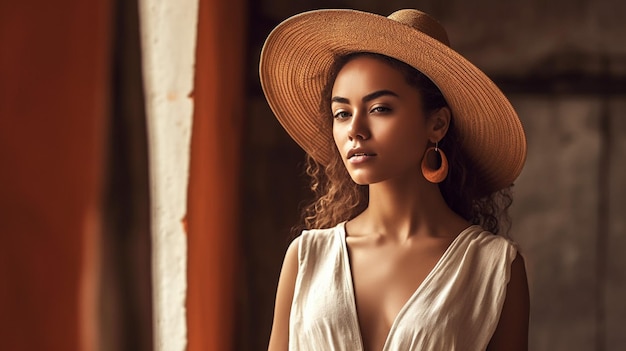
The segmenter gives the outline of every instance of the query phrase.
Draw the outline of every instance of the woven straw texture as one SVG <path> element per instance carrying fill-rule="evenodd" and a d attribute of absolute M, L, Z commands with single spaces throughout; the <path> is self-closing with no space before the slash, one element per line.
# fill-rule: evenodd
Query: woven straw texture
<path fill-rule="evenodd" d="M 393 57 L 414 67 L 430 78 L 440 89 L 451 108 L 456 127 L 461 137 L 462 147 L 480 173 L 484 189 L 490 192 L 510 186 L 521 172 L 526 156 L 526 139 L 519 118 L 508 100 L 494 83 L 479 69 L 449 47 L 446 32 L 436 21 L 418 10 L 401 10 L 387 17 L 353 10 L 316 10 L 294 16 L 284 21 L 270 33 L 262 50 L 260 62 L 260 80 L 269 105 L 279 121 L 292 138 L 308 153 L 320 163 L 328 164 L 334 144 L 329 121 L 331 117 L 322 112 L 322 91 L 327 83 L 330 68 L 336 57 L 355 52 L 373 52 Z"/>

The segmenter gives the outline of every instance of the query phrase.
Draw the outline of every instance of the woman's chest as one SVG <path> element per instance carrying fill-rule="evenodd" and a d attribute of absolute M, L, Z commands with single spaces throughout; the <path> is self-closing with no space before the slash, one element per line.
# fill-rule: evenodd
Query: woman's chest
<path fill-rule="evenodd" d="M 413 247 L 405 250 L 394 248 L 349 246 L 351 273 L 358 321 L 365 350 L 381 350 L 388 337 L 390 331 L 400 313 L 419 290 L 423 284 L 428 284 L 427 278 L 433 274 L 437 274 L 434 270 L 446 249 L 448 243 L 444 242 L 440 245 L 426 245 L 419 247 Z"/>

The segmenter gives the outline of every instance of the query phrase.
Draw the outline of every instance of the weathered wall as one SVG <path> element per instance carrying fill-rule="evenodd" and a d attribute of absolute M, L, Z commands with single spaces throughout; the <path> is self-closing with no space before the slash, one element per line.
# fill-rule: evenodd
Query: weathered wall
<path fill-rule="evenodd" d="M 387 15 L 397 9 L 416 6 L 438 18 L 448 29 L 453 47 L 489 74 L 510 97 L 526 129 L 529 146 L 527 164 L 515 186 L 516 198 L 512 211 L 514 224 L 512 236 L 519 242 L 526 257 L 532 300 L 530 342 L 531 350 L 621 350 L 626 348 L 626 334 L 622 333 L 626 320 L 626 256 L 622 254 L 626 246 L 626 186 L 626 166 L 623 161 L 626 157 L 626 47 L 623 43 L 626 26 L 621 17 L 626 11 L 626 3 L 615 0 L 505 2 L 494 0 L 475 2 L 453 1 L 300 1 L 296 2 L 263 0 L 252 4 L 250 13 L 249 102 L 244 151 L 242 256 L 245 260 L 246 273 L 242 280 L 240 320 L 240 350 L 263 350 L 269 337 L 275 288 L 290 228 L 298 219 L 297 207 L 307 195 L 302 174 L 303 154 L 282 130 L 264 101 L 256 72 L 260 47 L 272 27 L 288 16 L 307 9 L 335 7 L 355 8 Z"/>
<path fill-rule="evenodd" d="M 192 98 L 195 58 L 198 0 L 140 0 L 144 80 L 149 144 L 152 217 L 154 320 L 155 350 L 184 351 L 187 344 L 187 333 L 185 307 L 185 299 L 187 287 L 187 239 L 183 226 L 183 220 L 186 214 L 190 140 L 193 108 Z"/>

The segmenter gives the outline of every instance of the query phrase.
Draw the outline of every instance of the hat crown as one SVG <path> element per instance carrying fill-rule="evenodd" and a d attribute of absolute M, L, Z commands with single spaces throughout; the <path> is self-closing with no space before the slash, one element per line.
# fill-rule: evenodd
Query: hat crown
<path fill-rule="evenodd" d="M 435 39 L 449 47 L 450 45 L 446 30 L 444 28 L 439 22 L 427 14 L 418 10 L 412 9 L 403 9 L 394 12 L 386 18 L 388 18 L 411 27 Z"/>

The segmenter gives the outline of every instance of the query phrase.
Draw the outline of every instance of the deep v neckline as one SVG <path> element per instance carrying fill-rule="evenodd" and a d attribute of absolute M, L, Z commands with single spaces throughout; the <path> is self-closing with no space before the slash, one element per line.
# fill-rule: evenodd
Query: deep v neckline
<path fill-rule="evenodd" d="M 453 249 L 458 243 L 461 237 L 477 225 L 471 225 L 461 231 L 451 242 L 433 267 L 424 279 L 403 305 L 395 317 L 385 339 L 382 350 L 386 350 L 394 331 L 408 308 L 419 294 L 430 282 L 437 274 L 440 268 L 445 262 Z M 358 313 L 356 303 L 356 297 L 348 248 L 347 243 L 346 221 L 339 226 L 342 246 L 342 260 L 344 264 L 346 283 L 348 289 L 348 293 L 351 297 L 352 311 L 352 323 L 360 344 L 360 351 L 364 350 L 363 338 L 358 318 Z"/>

